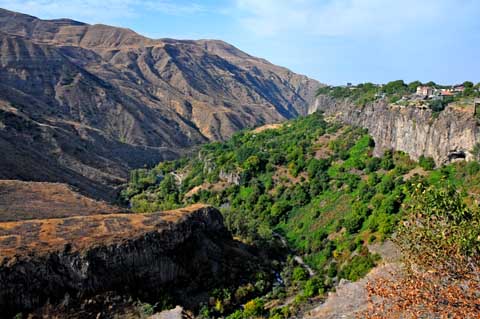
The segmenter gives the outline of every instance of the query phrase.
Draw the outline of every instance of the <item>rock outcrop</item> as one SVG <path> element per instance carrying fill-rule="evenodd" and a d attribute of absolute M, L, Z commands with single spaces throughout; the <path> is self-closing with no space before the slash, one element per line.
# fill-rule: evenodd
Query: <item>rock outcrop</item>
<path fill-rule="evenodd" d="M 357 106 L 348 99 L 336 100 L 327 96 L 319 96 L 316 101 L 309 109 L 309 113 L 319 110 L 324 112 L 328 116 L 332 116 L 345 123 L 366 128 L 375 140 L 375 155 L 381 155 L 384 151 L 392 149 L 407 152 L 413 159 L 417 159 L 422 155 L 433 158 L 438 165 L 461 159 L 469 160 L 473 158 L 471 151 L 479 140 L 479 133 L 478 124 L 473 112 L 473 108 L 448 107 L 443 111 L 436 115 L 429 109 L 413 107 L 404 107 L 388 104 L 385 100 L 369 103 L 363 107 Z"/>
<path fill-rule="evenodd" d="M 221 214 L 213 208 L 196 204 L 188 208 L 146 215 L 136 214 L 116 214 L 73 217 L 62 219 L 47 219 L 0 223 L 0 308 L 5 316 L 35 309 L 49 302 L 54 305 L 67 299 L 71 304 L 102 293 L 113 292 L 151 301 L 158 301 L 165 292 L 183 305 L 198 304 L 198 296 L 223 283 L 233 284 L 248 274 L 257 259 L 244 246 L 234 241 L 224 226 Z"/>
<path fill-rule="evenodd" d="M 316 81 L 247 54 L 227 43 L 215 40 L 199 40 L 149 39 L 130 30 L 102 25 L 91 25 L 66 19 L 56 20 L 43 20 L 30 16 L 0 9 L 0 147 L 5 155 L 0 162 L 0 179 L 17 179 L 68 183 L 95 197 L 111 198 L 114 187 L 125 182 L 129 170 L 175 157 L 194 146 L 209 141 L 226 139 L 239 129 L 283 121 L 307 113 L 308 105 L 314 101 L 314 93 L 320 84 Z"/>

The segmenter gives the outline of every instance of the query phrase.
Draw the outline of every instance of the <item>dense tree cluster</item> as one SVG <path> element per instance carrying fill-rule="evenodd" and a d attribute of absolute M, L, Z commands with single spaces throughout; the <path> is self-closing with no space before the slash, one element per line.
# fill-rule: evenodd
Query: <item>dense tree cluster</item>
<path fill-rule="evenodd" d="M 250 299 L 248 310 L 234 311 L 231 318 L 247 318 L 250 314 L 275 318 L 287 318 L 295 312 L 295 308 L 310 298 L 323 294 L 334 286 L 341 278 L 356 280 L 364 276 L 378 261 L 379 257 L 370 253 L 368 246 L 373 242 L 381 242 L 393 234 L 407 207 L 416 200 L 414 191 L 417 184 L 438 186 L 444 185 L 447 181 L 459 189 L 465 187 L 479 194 L 480 165 L 476 162 L 465 164 L 459 163 L 435 169 L 435 164 L 431 158 L 422 157 L 419 163 L 414 162 L 405 153 L 388 151 L 380 158 L 372 156 L 374 141 L 364 130 L 326 122 L 320 113 L 285 123 L 281 128 L 259 132 L 240 132 L 224 143 L 212 143 L 204 146 L 191 158 L 162 163 L 150 170 L 133 171 L 128 187 L 122 192 L 123 200 L 129 203 L 133 210 L 141 213 L 179 207 L 198 202 L 210 203 L 222 211 L 225 223 L 235 236 L 266 251 L 281 251 L 280 247 L 287 243 L 287 261 L 282 261 L 281 284 L 268 282 L 262 277 L 244 287 L 230 289 L 228 293 L 214 294 L 216 303 L 202 308 L 206 317 L 225 316 L 238 304 Z M 286 308 L 262 309 L 265 301 L 296 295 L 294 303 Z M 316 272 L 312 277 L 294 257 L 299 255 Z M 422 176 L 408 173 L 415 168 L 423 172 Z M 391 91 L 404 84 L 399 82 L 390 84 Z"/>

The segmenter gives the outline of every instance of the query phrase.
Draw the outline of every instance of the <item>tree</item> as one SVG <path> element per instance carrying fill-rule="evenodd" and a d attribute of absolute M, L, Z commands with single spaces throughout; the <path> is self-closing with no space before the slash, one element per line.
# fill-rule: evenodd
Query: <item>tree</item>
<path fill-rule="evenodd" d="M 406 91 L 408 87 L 403 80 L 395 80 L 397 81 L 393 81 L 389 82 L 383 86 L 382 90 L 388 94 L 391 94 L 402 93 Z"/>
<path fill-rule="evenodd" d="M 380 167 L 385 170 L 389 170 L 394 168 L 393 154 L 392 151 L 388 150 L 390 151 L 386 151 L 383 156 L 380 163 Z"/>
<path fill-rule="evenodd" d="M 253 173 L 257 172 L 260 168 L 260 162 L 261 164 L 259 157 L 255 155 L 251 155 L 253 156 L 248 157 L 243 164 L 243 168 L 248 171 Z"/>
<path fill-rule="evenodd" d="M 428 170 L 432 170 L 434 169 L 436 164 L 435 163 L 434 159 L 431 157 L 426 157 L 423 155 L 421 155 L 419 159 L 419 164 L 423 169 Z"/>
<path fill-rule="evenodd" d="M 410 83 L 409 82 L 408 87 L 409 91 L 412 93 L 416 92 L 417 87 L 422 86 L 422 83 L 419 81 L 414 81 Z"/>
<path fill-rule="evenodd" d="M 306 270 L 302 267 L 298 266 L 299 267 L 294 268 L 292 278 L 295 282 L 303 281 L 307 279 L 308 278 L 308 274 Z"/>
<path fill-rule="evenodd" d="M 477 318 L 480 310 L 480 300 L 478 296 L 480 289 L 480 242 L 480 215 L 478 208 L 474 210 L 467 208 L 461 195 L 452 186 L 436 187 L 426 187 L 419 183 L 411 194 L 411 199 L 406 208 L 405 218 L 399 227 L 395 241 L 404 256 L 404 271 L 389 277 L 382 277 L 368 284 L 367 288 L 370 298 L 371 308 L 361 317 L 370 318 L 421 318 L 425 317 L 446 318 Z"/>

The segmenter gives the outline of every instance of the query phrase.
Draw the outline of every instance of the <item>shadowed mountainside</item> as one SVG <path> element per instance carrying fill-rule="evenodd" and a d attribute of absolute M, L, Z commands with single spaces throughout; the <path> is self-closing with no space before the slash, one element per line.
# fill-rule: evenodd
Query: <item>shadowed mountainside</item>
<path fill-rule="evenodd" d="M 90 25 L 66 19 L 54 20 L 41 20 L 31 16 L 0 9 L 0 146 L 6 155 L 0 164 L 0 178 L 42 181 L 66 182 L 95 197 L 111 198 L 114 186 L 124 182 L 129 169 L 176 157 L 193 146 L 211 140 L 223 140 L 239 129 L 282 121 L 306 113 L 319 83 L 261 59 L 253 57 L 222 41 L 212 40 L 184 41 L 169 39 L 148 39 L 130 30 L 102 25 Z"/>

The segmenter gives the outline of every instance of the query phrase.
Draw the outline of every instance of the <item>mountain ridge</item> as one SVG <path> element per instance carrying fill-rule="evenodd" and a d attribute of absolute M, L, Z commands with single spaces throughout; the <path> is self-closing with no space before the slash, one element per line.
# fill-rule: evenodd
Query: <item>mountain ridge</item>
<path fill-rule="evenodd" d="M 10 165 L 0 165 L 0 178 L 70 183 L 92 196 L 111 199 L 116 186 L 125 182 L 130 169 L 148 165 L 183 154 L 196 145 L 209 141 L 224 140 L 240 129 L 279 122 L 307 113 L 308 108 L 320 83 L 250 55 L 221 40 L 200 40 L 148 39 L 128 29 L 97 24 L 91 25 L 68 19 L 42 20 L 31 16 L 0 9 L 0 92 L 1 110 L 0 141 L 15 145 L 13 150 L 24 154 L 13 158 Z M 33 139 L 36 135 L 35 149 L 41 149 L 41 166 L 58 167 L 57 171 L 42 177 L 31 165 L 15 165 L 14 162 L 31 162 L 28 154 L 34 151 L 26 141 Z M 66 177 L 62 170 L 71 170 L 75 177 Z M 25 120 L 35 131 L 23 127 Z M 59 137 L 64 137 L 65 143 L 58 142 Z M 11 121 L 5 125 L 5 118 Z"/>

